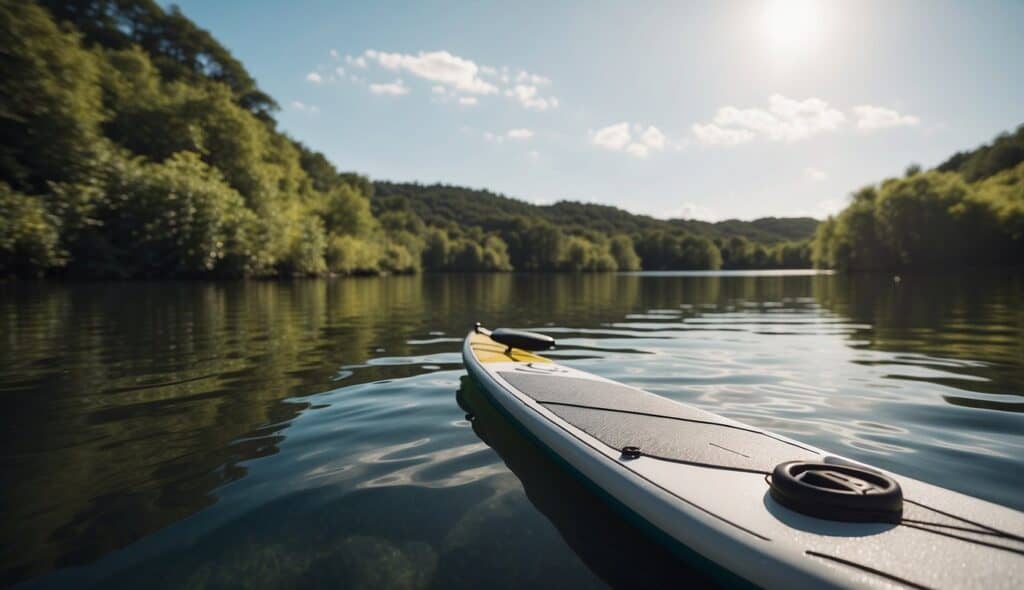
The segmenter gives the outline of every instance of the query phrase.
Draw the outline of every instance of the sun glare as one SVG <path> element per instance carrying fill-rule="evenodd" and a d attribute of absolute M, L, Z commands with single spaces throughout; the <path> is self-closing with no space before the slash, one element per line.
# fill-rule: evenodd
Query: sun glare
<path fill-rule="evenodd" d="M 806 48 L 814 41 L 820 27 L 818 8 L 817 3 L 813 0 L 772 0 L 765 5 L 763 16 L 763 30 L 769 42 L 773 49 L 788 51 Z"/>

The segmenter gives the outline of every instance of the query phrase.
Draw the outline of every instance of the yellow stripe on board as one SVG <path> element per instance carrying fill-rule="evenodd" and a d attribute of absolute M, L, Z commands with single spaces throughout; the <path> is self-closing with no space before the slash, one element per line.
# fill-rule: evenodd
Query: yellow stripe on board
<path fill-rule="evenodd" d="M 470 337 L 470 346 L 477 358 L 482 363 L 507 362 L 522 362 L 549 363 L 554 362 L 546 358 L 521 349 L 514 348 L 506 354 L 507 346 L 496 342 L 486 335 L 479 333 L 473 333 Z"/>

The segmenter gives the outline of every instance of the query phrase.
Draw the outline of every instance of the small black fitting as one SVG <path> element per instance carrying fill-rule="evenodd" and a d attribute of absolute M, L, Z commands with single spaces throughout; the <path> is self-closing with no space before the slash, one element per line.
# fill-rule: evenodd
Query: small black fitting
<path fill-rule="evenodd" d="M 635 446 L 626 446 L 621 449 L 621 459 L 626 460 L 630 460 L 638 458 L 643 454 L 640 448 Z"/>

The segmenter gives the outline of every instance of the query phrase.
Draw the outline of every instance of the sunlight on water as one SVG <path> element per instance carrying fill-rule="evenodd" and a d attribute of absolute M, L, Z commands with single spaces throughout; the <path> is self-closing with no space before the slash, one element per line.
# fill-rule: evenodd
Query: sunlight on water
<path fill-rule="evenodd" d="M 0 433 L 3 488 L 2 584 L 56 587 L 110 586 L 391 587 L 656 586 L 667 574 L 705 584 L 635 532 L 475 399 L 461 366 L 461 339 L 473 322 L 539 329 L 559 339 L 553 359 L 915 477 L 1024 510 L 1024 469 L 1024 282 L 1018 277 L 906 277 L 897 285 L 887 278 L 775 273 L 654 273 L 610 275 L 458 275 L 324 281 L 211 283 L 0 284 L 0 394 L 6 402 Z M 613 566 L 625 553 L 648 577 Z"/>

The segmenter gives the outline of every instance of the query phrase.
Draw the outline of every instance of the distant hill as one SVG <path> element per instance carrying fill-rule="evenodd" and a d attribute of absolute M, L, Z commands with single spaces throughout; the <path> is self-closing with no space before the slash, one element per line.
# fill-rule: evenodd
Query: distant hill
<path fill-rule="evenodd" d="M 386 208 L 396 199 L 400 199 L 428 225 L 443 227 L 451 225 L 481 228 L 485 231 L 499 231 L 515 218 L 543 220 L 564 229 L 607 234 L 637 234 L 654 231 L 684 232 L 712 239 L 743 237 L 753 242 L 770 243 L 808 240 L 813 236 L 820 221 L 809 217 L 770 217 L 747 221 L 732 219 L 716 222 L 680 219 L 665 220 L 631 213 L 613 206 L 572 201 L 562 201 L 549 205 L 537 205 L 489 191 L 442 184 L 396 183 L 380 181 L 374 183 L 374 210 Z"/>

